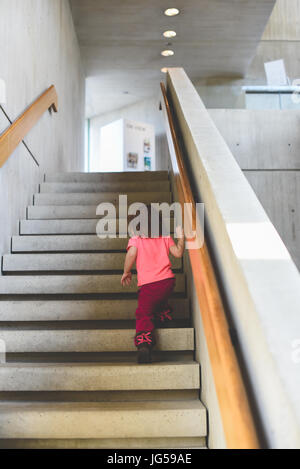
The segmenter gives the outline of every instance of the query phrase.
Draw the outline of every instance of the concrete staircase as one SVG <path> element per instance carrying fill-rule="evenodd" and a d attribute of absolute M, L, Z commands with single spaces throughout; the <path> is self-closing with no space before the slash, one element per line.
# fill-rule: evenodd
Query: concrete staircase
<path fill-rule="evenodd" d="M 0 339 L 6 347 L 6 362 L 0 365 L 0 447 L 11 448 L 200 448 L 205 446 L 206 429 L 206 411 L 199 399 L 200 377 L 199 364 L 194 361 L 194 331 L 191 326 L 182 261 L 172 260 L 178 281 L 172 302 L 175 312 L 175 319 L 173 328 L 156 330 L 157 343 L 152 365 L 137 365 L 133 338 L 135 333 L 136 279 L 130 288 L 123 289 L 119 283 L 128 239 L 100 239 L 95 235 L 97 222 L 96 207 L 102 201 L 117 202 L 119 193 L 128 194 L 128 202 L 171 202 L 170 186 L 167 172 L 150 173 L 131 173 L 97 174 L 74 173 L 47 175 L 27 212 L 27 219 L 20 222 L 20 235 L 13 237 L 10 254 L 3 256 L 2 271 L 0 278 Z"/>

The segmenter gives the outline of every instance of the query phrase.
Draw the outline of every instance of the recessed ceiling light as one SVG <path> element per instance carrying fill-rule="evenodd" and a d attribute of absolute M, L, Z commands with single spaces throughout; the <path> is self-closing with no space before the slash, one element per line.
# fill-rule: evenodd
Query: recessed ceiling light
<path fill-rule="evenodd" d="M 161 52 L 161 55 L 165 57 L 172 56 L 174 55 L 174 51 L 170 50 L 165 50 Z"/>
<path fill-rule="evenodd" d="M 164 37 L 168 38 L 172 38 L 176 36 L 176 32 L 171 30 L 167 31 L 166 31 L 163 33 Z"/>
<path fill-rule="evenodd" d="M 161 70 L 162 73 L 167 73 L 168 69 L 167 67 L 163 67 Z"/>
<path fill-rule="evenodd" d="M 165 10 L 164 14 L 167 16 L 175 16 L 179 14 L 181 12 L 176 8 L 170 8 L 166 10 Z"/>

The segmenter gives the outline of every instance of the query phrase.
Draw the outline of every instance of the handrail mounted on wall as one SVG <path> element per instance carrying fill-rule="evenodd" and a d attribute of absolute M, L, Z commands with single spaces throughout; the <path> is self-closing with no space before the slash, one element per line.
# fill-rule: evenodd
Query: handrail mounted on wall
<path fill-rule="evenodd" d="M 22 115 L 13 122 L 4 133 L 0 135 L 0 169 L 24 138 L 37 122 L 40 118 L 48 109 L 57 112 L 58 110 L 58 99 L 56 90 L 54 85 L 49 88 L 27 108 Z"/>

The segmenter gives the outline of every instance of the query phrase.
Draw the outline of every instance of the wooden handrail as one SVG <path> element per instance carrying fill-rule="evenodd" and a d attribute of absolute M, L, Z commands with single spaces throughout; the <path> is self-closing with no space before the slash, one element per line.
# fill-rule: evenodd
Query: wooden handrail
<path fill-rule="evenodd" d="M 55 87 L 53 85 L 49 88 L 27 108 L 24 113 L 11 124 L 7 130 L 0 135 L 0 168 L 1 168 L 13 152 L 22 141 L 27 134 L 33 127 L 44 113 L 49 109 L 53 109 L 54 113 L 58 111 L 58 99 Z"/>
<path fill-rule="evenodd" d="M 228 324 L 215 274 L 205 241 L 201 248 L 188 250 L 194 282 L 203 322 L 204 329 L 220 410 L 227 446 L 231 449 L 259 449 L 259 442 L 237 358 L 230 337 Z M 171 111 L 168 100 L 165 85 L 161 82 L 161 89 L 163 97 L 163 109 L 166 118 L 168 139 L 176 184 L 180 203 L 192 203 L 194 214 L 196 207 L 176 132 Z"/>

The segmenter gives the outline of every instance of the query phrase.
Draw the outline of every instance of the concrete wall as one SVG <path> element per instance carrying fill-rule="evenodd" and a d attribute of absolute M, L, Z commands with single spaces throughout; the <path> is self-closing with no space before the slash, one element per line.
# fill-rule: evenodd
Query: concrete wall
<path fill-rule="evenodd" d="M 80 170 L 84 168 L 84 77 L 77 39 L 75 33 L 68 0 L 0 0 L 0 41 L 1 47 L 0 70 L 0 78 L 5 80 L 7 89 L 7 101 L 4 107 L 10 117 L 14 119 L 46 89 L 52 84 L 56 85 L 59 101 L 59 113 L 51 115 L 47 112 L 26 138 L 26 142 L 40 164 L 39 169 L 22 144 L 0 170 L 0 254 L 9 251 L 10 235 L 18 233 L 18 220 L 25 217 L 25 208 L 32 200 L 32 195 L 36 190 L 45 172 L 73 170 Z M 7 121 L 0 112 L 0 133 L 8 126 Z"/>
<path fill-rule="evenodd" d="M 277 0 L 276 4 L 254 58 L 245 78 L 246 84 L 266 84 L 266 79 L 264 69 L 264 62 L 280 59 L 284 59 L 286 67 L 287 74 L 291 80 L 300 78 L 300 30 L 299 26 L 300 10 L 300 0 Z"/>
<path fill-rule="evenodd" d="M 100 115 L 95 117 L 90 120 L 90 142 L 91 170 L 93 171 L 97 170 L 98 164 L 98 158 L 100 158 L 100 131 L 101 127 L 114 121 L 123 118 L 125 118 L 154 125 L 156 137 L 156 160 L 157 170 L 165 170 L 168 166 L 168 150 L 166 137 L 161 114 L 159 110 L 159 97 L 143 101 L 142 101 L 130 106 L 105 114 Z"/>
<path fill-rule="evenodd" d="M 300 124 L 300 111 L 278 110 L 230 110 L 232 109 L 216 110 L 210 109 L 209 112 L 214 121 L 240 166 L 244 170 L 253 170 L 257 169 L 274 170 L 287 169 L 289 170 L 300 169 L 300 159 L 299 155 L 300 141 L 300 135 L 298 131 Z"/>
<path fill-rule="evenodd" d="M 255 194 L 217 128 L 210 117 L 195 89 L 182 69 L 169 69 L 168 88 L 175 110 L 196 199 L 205 203 L 206 226 L 221 284 L 227 312 L 235 331 L 237 341 L 236 348 L 244 365 L 243 370 L 248 377 L 248 390 L 253 391 L 254 401 L 259 417 L 257 421 L 264 433 L 267 446 L 274 448 L 300 448 L 300 412 L 299 391 L 300 385 L 299 362 L 295 357 L 294 345 L 299 338 L 300 322 L 300 275 L 288 252 Z"/>
<path fill-rule="evenodd" d="M 300 270 L 300 159 L 299 155 L 300 137 L 298 130 L 300 126 L 300 111 L 275 111 L 231 110 L 210 110 L 209 113 L 233 154 L 270 218 L 283 240 L 296 264 Z"/>
<path fill-rule="evenodd" d="M 224 108 L 237 109 L 241 109 L 245 108 L 245 95 L 242 89 L 243 85 L 266 85 L 266 78 L 264 68 L 264 63 L 273 60 L 284 59 L 286 67 L 287 74 L 291 80 L 300 79 L 300 28 L 299 24 L 300 12 L 300 0 L 277 0 L 276 4 L 257 49 L 256 53 L 252 59 L 247 72 L 244 76 L 235 76 L 219 77 L 202 80 L 194 80 L 193 83 L 200 95 L 206 107 L 218 109 Z M 285 106 L 290 103 L 285 103 Z"/>
<path fill-rule="evenodd" d="M 276 4 L 269 22 L 266 28 L 262 39 L 272 41 L 300 41 L 300 25 L 299 21 L 300 13 L 300 0 L 277 0 Z"/>

